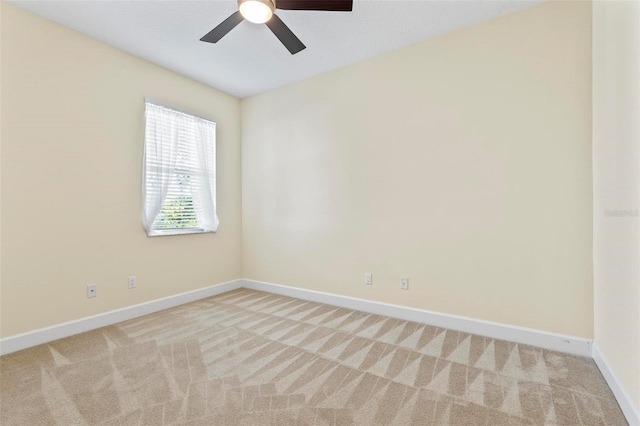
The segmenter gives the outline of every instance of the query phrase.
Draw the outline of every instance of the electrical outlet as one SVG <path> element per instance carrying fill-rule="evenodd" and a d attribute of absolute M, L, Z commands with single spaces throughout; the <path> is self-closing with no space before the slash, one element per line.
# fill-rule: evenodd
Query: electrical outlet
<path fill-rule="evenodd" d="M 136 276 L 130 276 L 128 279 L 128 287 L 131 289 L 136 287 Z"/>
<path fill-rule="evenodd" d="M 408 290 L 408 279 L 407 277 L 403 277 L 400 279 L 401 283 L 401 289 L 404 290 Z"/>
<path fill-rule="evenodd" d="M 97 296 L 97 285 L 88 285 L 87 288 L 87 298 L 92 298 Z"/>
<path fill-rule="evenodd" d="M 370 273 L 365 273 L 365 284 L 368 285 L 372 285 L 372 274 Z"/>

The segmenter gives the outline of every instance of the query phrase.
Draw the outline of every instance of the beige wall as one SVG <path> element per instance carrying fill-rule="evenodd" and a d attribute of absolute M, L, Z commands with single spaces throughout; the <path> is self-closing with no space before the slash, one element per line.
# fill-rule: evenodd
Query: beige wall
<path fill-rule="evenodd" d="M 100 42 L 16 8 L 2 2 L 2 114 L 1 118 L 2 158 L 2 244 L 1 335 L 6 336 L 238 278 L 241 270 L 240 113 L 239 100 L 108 46 Z M 144 101 L 145 95 L 211 118 L 218 123 L 218 212 L 221 223 L 217 234 L 147 238 L 140 221 L 140 199 Z M 86 284 L 98 284 L 98 298 L 86 299 Z M 129 291 L 126 284 L 128 275 L 138 276 L 138 288 Z"/>
<path fill-rule="evenodd" d="M 243 186 L 240 200 L 240 101 L 6 4 L 2 4 L 2 244 L 1 336 L 10 335 L 245 276 L 256 279 L 587 337 L 592 337 L 593 301 L 591 250 L 591 6 L 587 2 L 547 3 L 400 50 L 243 101 Z M 209 117 L 218 122 L 218 192 L 220 229 L 217 234 L 146 238 L 139 221 L 143 96 L 149 96 Z M 98 283 L 98 298 L 86 299 L 85 286 Z M 129 290 L 125 283 L 128 275 L 138 275 L 138 289 Z M 399 276 L 410 277 L 410 291 L 399 291 Z M 363 285 L 363 272 L 374 273 L 374 286 Z"/>
<path fill-rule="evenodd" d="M 243 165 L 243 275 L 247 278 L 586 337 L 593 336 L 591 122 L 591 4 L 585 1 L 542 4 L 242 101 Z M 400 276 L 410 277 L 410 291 L 399 290 Z M 363 285 L 364 272 L 373 272 L 373 286 Z"/>
<path fill-rule="evenodd" d="M 640 2 L 596 1 L 593 12 L 593 152 L 594 186 L 594 277 L 595 311 L 595 341 L 635 405 L 636 411 L 640 412 L 640 217 L 606 217 L 605 210 L 636 210 L 640 208 Z"/>

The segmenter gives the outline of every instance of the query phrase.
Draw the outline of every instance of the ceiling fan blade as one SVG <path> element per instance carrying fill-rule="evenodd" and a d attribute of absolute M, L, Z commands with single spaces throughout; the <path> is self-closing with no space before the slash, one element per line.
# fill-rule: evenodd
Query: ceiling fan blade
<path fill-rule="evenodd" d="M 306 48 L 306 47 L 278 16 L 274 14 L 266 24 L 269 28 L 289 51 L 293 55 Z"/>
<path fill-rule="evenodd" d="M 200 41 L 215 43 L 217 42 L 230 31 L 238 25 L 244 19 L 238 10 L 200 39 Z"/>
<path fill-rule="evenodd" d="M 276 0 L 276 8 L 286 10 L 305 10 L 328 11 L 352 11 L 353 4 L 353 0 Z"/>

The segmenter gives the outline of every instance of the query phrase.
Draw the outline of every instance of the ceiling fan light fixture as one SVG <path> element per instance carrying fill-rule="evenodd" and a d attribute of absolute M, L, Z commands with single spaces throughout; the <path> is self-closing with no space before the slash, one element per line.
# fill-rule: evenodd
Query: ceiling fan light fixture
<path fill-rule="evenodd" d="M 239 11 L 244 18 L 252 23 L 261 24 L 270 20 L 275 9 L 274 3 L 270 0 L 238 0 Z"/>

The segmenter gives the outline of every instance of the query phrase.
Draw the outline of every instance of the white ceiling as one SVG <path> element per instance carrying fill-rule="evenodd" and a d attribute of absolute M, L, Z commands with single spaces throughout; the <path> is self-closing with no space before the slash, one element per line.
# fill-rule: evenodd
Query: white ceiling
<path fill-rule="evenodd" d="M 453 0 L 443 1 L 421 0 L 354 0 L 353 12 L 276 11 L 280 17 L 308 48 L 292 57 L 265 25 L 257 25 L 244 21 L 215 45 L 198 40 L 237 9 L 236 0 L 217 0 L 195 1 L 186 0 L 74 1 L 13 1 L 13 4 L 102 41 L 139 57 L 241 98 L 294 82 L 435 36 L 535 4 L 541 0 Z"/>

